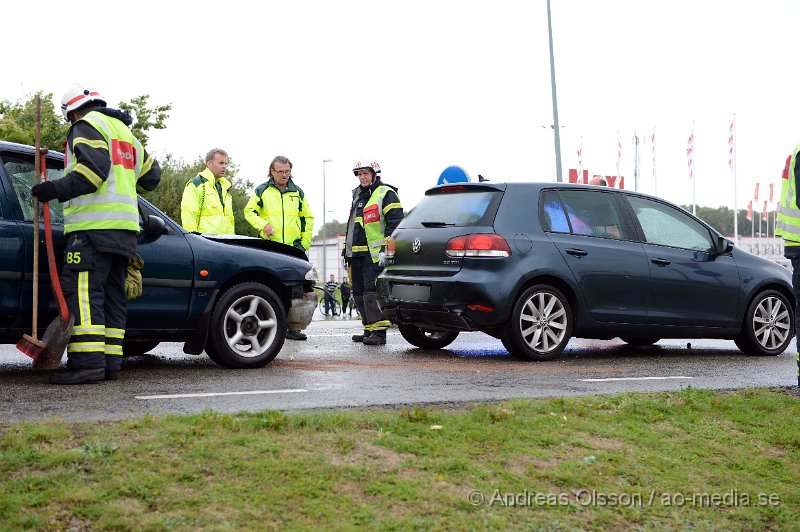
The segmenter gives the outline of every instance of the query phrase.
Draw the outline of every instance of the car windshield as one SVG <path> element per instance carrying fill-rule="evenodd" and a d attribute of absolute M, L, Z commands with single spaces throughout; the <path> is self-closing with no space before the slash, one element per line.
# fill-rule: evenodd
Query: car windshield
<path fill-rule="evenodd" d="M 34 183 L 34 162 L 25 158 L 21 158 L 8 154 L 3 154 L 2 159 L 5 170 L 11 181 L 14 192 L 17 196 L 23 212 L 24 221 L 33 221 L 33 199 L 30 191 Z M 47 159 L 47 180 L 54 180 L 63 176 L 63 165 Z M 53 223 L 63 223 L 63 205 L 55 200 L 49 203 Z"/>
<path fill-rule="evenodd" d="M 401 223 L 401 227 L 415 227 L 468 226 L 491 225 L 490 217 L 494 212 L 502 192 L 495 190 L 481 190 L 479 191 L 460 191 L 456 193 L 442 193 L 425 196 L 411 211 Z"/>

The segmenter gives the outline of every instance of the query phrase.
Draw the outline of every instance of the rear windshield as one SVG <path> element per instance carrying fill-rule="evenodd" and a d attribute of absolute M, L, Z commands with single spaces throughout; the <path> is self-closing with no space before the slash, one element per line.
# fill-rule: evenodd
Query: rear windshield
<path fill-rule="evenodd" d="M 438 227 L 445 226 L 464 227 L 492 225 L 493 217 L 502 194 L 502 191 L 490 190 L 480 190 L 480 191 L 436 194 L 425 196 L 407 215 L 401 223 L 399 227 Z"/>

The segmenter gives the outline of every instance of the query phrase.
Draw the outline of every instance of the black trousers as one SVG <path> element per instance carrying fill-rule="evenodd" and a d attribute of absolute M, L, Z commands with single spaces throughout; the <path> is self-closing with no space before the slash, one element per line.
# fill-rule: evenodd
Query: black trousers
<path fill-rule="evenodd" d="M 373 263 L 370 254 L 361 254 L 352 256 L 350 261 L 352 294 L 361 317 L 365 330 L 372 331 L 382 331 L 390 327 L 390 322 L 384 318 L 377 300 L 376 285 L 376 280 L 382 269 L 378 264 Z"/>
<path fill-rule="evenodd" d="M 67 347 L 69 369 L 94 369 L 119 370 L 121 366 L 122 350 L 127 314 L 127 301 L 124 284 L 127 273 L 128 258 L 118 254 L 98 252 L 83 232 L 69 234 L 61 280 L 67 305 L 75 320 L 73 332 Z"/>

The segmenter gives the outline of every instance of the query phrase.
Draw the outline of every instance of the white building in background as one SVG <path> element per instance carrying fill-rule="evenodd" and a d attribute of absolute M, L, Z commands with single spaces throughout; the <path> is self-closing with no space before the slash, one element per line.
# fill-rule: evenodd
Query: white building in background
<path fill-rule="evenodd" d="M 311 246 L 308 252 L 309 261 L 316 267 L 319 277 L 318 284 L 323 284 L 329 280 L 330 273 L 335 275 L 336 282 L 341 282 L 342 278 L 347 276 L 342 263 L 342 251 L 345 241 L 345 235 L 339 234 L 325 239 L 319 238 L 312 240 Z"/>

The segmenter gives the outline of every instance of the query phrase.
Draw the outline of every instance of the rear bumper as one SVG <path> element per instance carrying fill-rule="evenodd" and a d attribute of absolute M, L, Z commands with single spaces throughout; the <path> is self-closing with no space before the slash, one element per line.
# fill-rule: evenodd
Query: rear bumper
<path fill-rule="evenodd" d="M 458 280 L 458 276 L 443 279 L 382 275 L 377 282 L 377 289 L 381 307 L 385 317 L 394 323 L 412 325 L 434 330 L 463 331 L 482 330 L 504 324 L 509 313 L 509 308 L 506 300 L 512 288 L 493 281 L 493 279 L 481 278 L 477 282 Z M 411 285 L 428 287 L 430 295 L 426 301 L 406 301 L 392 296 L 392 288 L 396 285 Z"/>

